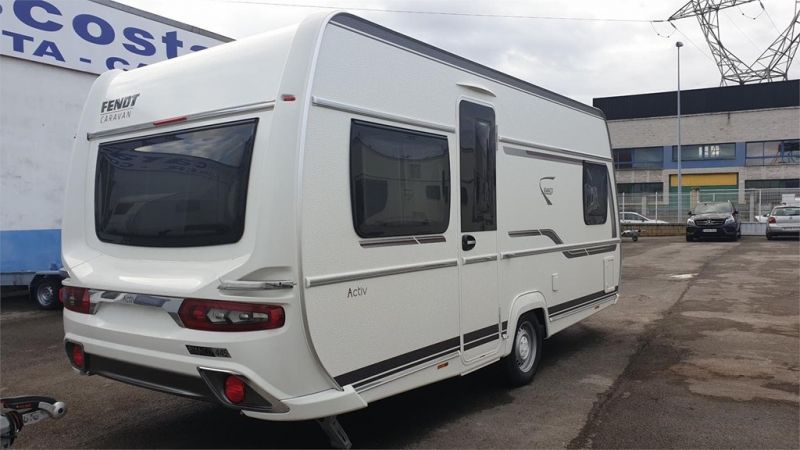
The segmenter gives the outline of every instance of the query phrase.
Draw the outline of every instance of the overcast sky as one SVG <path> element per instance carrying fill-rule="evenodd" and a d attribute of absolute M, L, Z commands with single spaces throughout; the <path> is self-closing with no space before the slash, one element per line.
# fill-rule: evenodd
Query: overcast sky
<path fill-rule="evenodd" d="M 676 86 L 676 40 L 685 42 L 681 52 L 682 89 L 719 86 L 721 76 L 695 17 L 676 21 L 677 31 L 666 23 L 631 22 L 619 20 L 664 20 L 683 6 L 687 0 L 540 0 L 536 1 L 508 0 L 481 1 L 471 0 L 295 0 L 117 0 L 135 7 L 234 38 L 240 38 L 299 22 L 309 14 L 328 9 L 321 6 L 345 10 L 428 43 L 589 104 L 597 97 L 675 90 Z M 791 22 L 795 0 L 762 0 L 764 11 L 758 1 L 721 11 L 719 15 L 720 31 L 724 45 L 744 62 L 752 63 Z M 615 20 L 602 21 L 491 17 L 484 15 L 504 15 Z M 800 70 L 796 61 L 790 71 L 790 79 L 800 78 Z M 384 10 L 453 13 L 457 15 L 388 12 Z"/>

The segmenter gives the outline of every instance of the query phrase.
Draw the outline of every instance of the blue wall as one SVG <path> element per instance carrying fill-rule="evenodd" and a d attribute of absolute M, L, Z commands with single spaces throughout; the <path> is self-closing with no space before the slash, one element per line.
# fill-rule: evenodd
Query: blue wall
<path fill-rule="evenodd" d="M 57 270 L 62 266 L 61 259 L 61 229 L 45 229 L 43 230 L 26 230 L 0 231 L 0 272 L 5 273 L 30 272 Z"/>

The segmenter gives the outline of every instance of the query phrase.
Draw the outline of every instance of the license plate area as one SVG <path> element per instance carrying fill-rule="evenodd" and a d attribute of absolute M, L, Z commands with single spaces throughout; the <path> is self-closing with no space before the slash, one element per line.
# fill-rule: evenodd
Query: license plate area
<path fill-rule="evenodd" d="M 706 233 L 716 233 L 717 231 L 717 229 L 703 229 L 703 232 Z"/>

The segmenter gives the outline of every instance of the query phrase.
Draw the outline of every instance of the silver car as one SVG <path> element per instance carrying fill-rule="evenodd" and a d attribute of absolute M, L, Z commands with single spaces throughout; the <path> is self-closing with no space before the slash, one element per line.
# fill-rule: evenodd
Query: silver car
<path fill-rule="evenodd" d="M 800 206 L 775 206 L 768 217 L 767 222 L 766 237 L 770 240 L 778 236 L 800 236 Z"/>

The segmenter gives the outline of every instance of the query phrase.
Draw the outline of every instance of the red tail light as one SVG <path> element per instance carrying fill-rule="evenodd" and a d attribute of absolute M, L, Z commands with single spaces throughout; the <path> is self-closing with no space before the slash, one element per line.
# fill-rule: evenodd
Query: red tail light
<path fill-rule="evenodd" d="M 768 219 L 768 223 L 774 223 L 772 224 L 776 223 L 776 218 L 774 216 L 770 216 Z"/>
<path fill-rule="evenodd" d="M 246 393 L 246 384 L 242 379 L 233 375 L 231 375 L 226 378 L 224 386 L 224 395 L 232 404 L 238 404 L 244 401 Z"/>
<path fill-rule="evenodd" d="M 82 288 L 64 286 L 59 292 L 59 296 L 60 300 L 68 310 L 86 314 L 90 314 L 91 306 L 88 289 Z"/>
<path fill-rule="evenodd" d="M 78 369 L 82 371 L 85 370 L 86 364 L 86 360 L 84 351 L 82 345 L 71 342 L 66 342 L 66 351 L 71 363 Z"/>
<path fill-rule="evenodd" d="M 178 315 L 186 328 L 210 331 L 248 331 L 273 329 L 282 327 L 285 322 L 285 316 L 284 309 L 280 306 L 223 301 L 192 299 L 185 299 L 180 307 Z"/>

